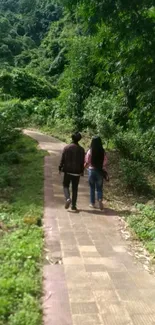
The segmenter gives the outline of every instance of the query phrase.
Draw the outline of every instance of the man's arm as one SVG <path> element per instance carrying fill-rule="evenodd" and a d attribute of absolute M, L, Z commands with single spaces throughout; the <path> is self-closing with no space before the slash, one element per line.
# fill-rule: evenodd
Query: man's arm
<path fill-rule="evenodd" d="M 81 175 L 83 176 L 84 175 L 84 171 L 85 159 L 85 152 L 83 148 L 81 149 L 83 149 L 82 151 L 82 155 L 81 159 L 82 157 L 81 162 Z"/>
<path fill-rule="evenodd" d="M 63 169 L 65 161 L 65 147 L 64 150 L 63 150 L 60 162 L 59 167 L 59 171 L 60 173 Z"/>

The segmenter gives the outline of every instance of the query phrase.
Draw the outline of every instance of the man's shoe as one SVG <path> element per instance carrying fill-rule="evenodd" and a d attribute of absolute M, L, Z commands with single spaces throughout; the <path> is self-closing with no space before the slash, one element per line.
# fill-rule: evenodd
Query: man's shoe
<path fill-rule="evenodd" d="M 73 213 L 74 212 L 78 212 L 78 211 L 77 207 L 73 207 L 73 205 L 71 209 Z"/>
<path fill-rule="evenodd" d="M 69 208 L 71 203 L 71 199 L 67 199 L 65 205 L 65 209 L 68 209 Z"/>

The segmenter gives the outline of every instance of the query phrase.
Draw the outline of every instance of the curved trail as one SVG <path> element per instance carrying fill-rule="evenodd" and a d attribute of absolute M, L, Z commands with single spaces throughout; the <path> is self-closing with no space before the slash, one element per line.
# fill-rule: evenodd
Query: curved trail
<path fill-rule="evenodd" d="M 106 209 L 102 212 L 89 210 L 88 206 L 89 202 L 89 191 L 86 177 L 81 180 L 79 190 L 78 207 L 80 210 L 80 214 L 73 214 L 64 209 L 64 201 L 62 187 L 62 180 L 58 172 L 58 166 L 61 152 L 65 144 L 49 136 L 44 135 L 38 132 L 25 130 L 25 133 L 38 141 L 40 148 L 47 150 L 51 155 L 45 158 L 45 165 L 44 169 L 45 173 L 44 193 L 45 205 L 44 212 L 45 250 L 45 263 L 43 273 L 43 281 L 44 295 L 43 299 L 44 319 L 44 325 L 155 325 L 155 278 L 151 275 L 144 271 L 141 265 L 135 262 L 134 258 L 129 255 L 127 242 L 123 240 L 117 229 L 118 223 L 118 218 L 112 210 Z M 62 264 L 51 264 L 60 262 L 62 260 Z"/>

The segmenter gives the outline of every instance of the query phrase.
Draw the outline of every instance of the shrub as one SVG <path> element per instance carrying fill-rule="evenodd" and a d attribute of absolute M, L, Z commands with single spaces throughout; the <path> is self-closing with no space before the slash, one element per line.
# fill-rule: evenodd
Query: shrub
<path fill-rule="evenodd" d="M 28 73 L 26 70 L 15 69 L 10 73 L 3 71 L 0 76 L 0 88 L 2 88 L 3 93 L 6 94 L 10 94 L 15 97 L 23 99 L 27 99 L 35 96 L 41 98 L 52 98 L 57 96 L 58 92 L 56 88 L 51 86 L 52 85 L 45 80 L 46 79 L 38 78 L 36 75 Z"/>
<path fill-rule="evenodd" d="M 44 100 L 41 102 L 40 102 L 33 107 L 33 111 L 31 115 L 31 120 L 34 124 L 42 126 L 47 124 L 49 119 L 50 118 L 54 119 L 55 109 L 55 108 L 52 101 Z"/>
<path fill-rule="evenodd" d="M 113 116 L 119 105 L 119 103 L 114 96 L 107 91 L 104 92 L 98 89 L 99 88 L 94 88 L 91 95 L 89 97 L 86 101 L 85 103 L 84 118 L 84 124 L 91 129 L 92 129 L 99 134 L 107 141 L 111 139 L 115 136 L 117 132 L 119 127 L 117 127 L 114 121 Z"/>
<path fill-rule="evenodd" d="M 123 158 L 141 162 L 149 167 L 154 169 L 155 167 L 155 154 L 154 150 L 155 142 L 155 132 L 152 130 L 150 130 L 142 135 L 140 132 L 129 131 L 124 133 L 120 132 L 115 136 L 114 140 L 116 148 L 119 149 L 120 152 Z"/>
<path fill-rule="evenodd" d="M 137 194 L 141 194 L 150 193 L 151 190 L 150 189 L 146 175 L 146 169 L 142 163 L 140 162 L 130 160 L 126 159 L 121 159 L 120 163 L 121 173 L 121 178 L 123 182 L 128 189 L 133 191 L 137 193 Z"/>
<path fill-rule="evenodd" d="M 154 202 L 152 205 L 136 204 L 136 214 L 132 214 L 128 216 L 128 221 L 129 225 L 133 228 L 135 232 L 138 236 L 144 243 L 149 252 L 154 254 L 155 257 L 155 207 Z"/>
<path fill-rule="evenodd" d="M 19 164 L 21 161 L 21 156 L 18 152 L 14 151 L 8 151 L 10 152 L 6 152 L 0 155 L 0 164 Z"/>
<path fill-rule="evenodd" d="M 7 166 L 1 165 L 0 168 L 0 188 L 3 189 L 9 186 L 12 186 L 15 180 L 16 179 L 14 174 L 13 173 Z"/>

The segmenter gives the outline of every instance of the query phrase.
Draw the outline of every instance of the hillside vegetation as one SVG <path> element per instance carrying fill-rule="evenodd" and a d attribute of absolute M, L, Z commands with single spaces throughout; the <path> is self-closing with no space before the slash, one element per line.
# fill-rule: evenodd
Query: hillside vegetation
<path fill-rule="evenodd" d="M 21 236 L 27 236 L 27 229 L 23 224 L 25 214 L 30 214 L 30 220 L 34 214 L 38 217 L 37 206 L 31 212 L 26 202 L 19 215 L 20 200 L 23 200 L 22 187 L 27 194 L 32 183 L 28 181 L 26 163 L 34 169 L 34 185 L 38 176 L 39 181 L 38 195 L 33 187 L 32 201 L 41 200 L 43 195 L 40 191 L 43 185 L 43 153 L 38 154 L 31 141 L 26 141 L 19 149 L 18 144 L 24 141 L 19 130 L 24 127 L 33 127 L 44 130 L 66 141 L 73 130 L 81 130 L 84 135 L 84 144 L 87 148 L 91 134 L 100 134 L 108 151 L 111 181 L 106 190 L 105 195 L 109 201 L 114 197 L 120 198 L 132 203 L 139 202 L 143 204 L 138 205 L 138 214 L 133 215 L 128 218 L 130 225 L 134 228 L 140 239 L 145 241 L 151 252 L 155 252 L 155 207 L 153 202 L 155 190 L 155 29 L 155 11 L 154 0 L 33 0 L 0 0 L 0 205 L 0 226 L 11 228 L 13 219 L 13 235 L 2 230 L 1 252 L 5 271 L 8 267 L 10 260 L 9 250 L 15 238 L 15 244 L 12 253 L 14 258 Z M 18 278 L 20 271 L 20 260 L 23 264 L 27 258 L 24 241 L 16 268 L 4 274 L 1 268 L 3 294 L 1 308 L 0 325 L 29 325 L 31 316 L 31 325 L 41 325 L 40 307 L 35 308 L 40 295 L 40 282 L 38 265 L 41 261 L 42 233 L 36 224 L 32 225 L 27 240 L 31 241 L 32 231 L 36 234 L 36 240 L 30 249 L 29 255 L 32 256 L 23 270 L 23 277 L 27 279 L 30 266 L 32 272 L 25 293 L 22 283 L 22 278 Z M 149 207 L 142 205 L 150 199 L 152 203 Z M 15 290 L 13 283 L 13 278 L 17 276 L 17 284 Z M 40 249 L 36 252 L 34 248 L 35 244 L 40 245 Z M 38 171 L 33 164 L 34 158 L 38 164 Z M 17 172 L 18 180 L 13 175 L 14 167 Z M 32 312 L 29 317 L 29 304 Z M 39 208 L 39 214 L 42 209 L 42 204 Z M 34 280 L 36 284 L 31 285 Z M 22 186 L 20 191 L 20 181 Z"/>
<path fill-rule="evenodd" d="M 0 133 L 3 133 L 3 138 L 0 143 L 4 148 L 4 129 L 8 139 L 8 130 L 8 118 L 12 120 L 15 115 L 15 121 L 20 125 L 25 124 L 57 130 L 59 134 L 62 129 L 64 134 L 74 129 L 82 130 L 91 133 L 98 133 L 102 136 L 104 143 L 109 143 L 114 148 L 118 149 L 121 155 L 121 168 L 124 181 L 129 189 L 142 192 L 148 191 L 147 180 L 147 175 L 155 169 L 155 113 L 155 9 L 153 0 L 134 1 L 114 0 L 89 1 L 85 0 L 78 1 L 30 0 L 10 0 L 6 1 L 0 0 L 0 98 L 0 112 L 1 116 L 0 127 Z"/>

